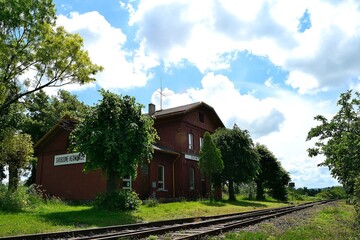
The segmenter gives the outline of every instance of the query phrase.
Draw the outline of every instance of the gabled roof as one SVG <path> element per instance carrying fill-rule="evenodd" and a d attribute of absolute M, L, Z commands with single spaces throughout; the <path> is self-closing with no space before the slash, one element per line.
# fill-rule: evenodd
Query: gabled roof
<path fill-rule="evenodd" d="M 156 111 L 152 116 L 156 119 L 168 118 L 177 116 L 184 115 L 193 110 L 202 107 L 204 107 L 210 110 L 214 116 L 220 127 L 224 127 L 224 125 L 214 109 L 214 108 L 204 102 L 200 101 L 202 102 L 198 102 L 181 106 L 176 107 L 167 109 L 161 110 Z"/>
<path fill-rule="evenodd" d="M 35 143 L 34 148 L 35 149 L 39 147 L 45 142 L 52 136 L 61 128 L 67 130 L 71 130 L 73 129 L 75 124 L 77 121 L 76 119 L 72 118 L 68 115 L 66 115 L 60 119 L 42 138 Z"/>

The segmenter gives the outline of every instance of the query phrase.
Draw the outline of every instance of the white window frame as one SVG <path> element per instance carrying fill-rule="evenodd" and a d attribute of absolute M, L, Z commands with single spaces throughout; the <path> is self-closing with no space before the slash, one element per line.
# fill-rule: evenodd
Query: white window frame
<path fill-rule="evenodd" d="M 194 149 L 194 135 L 191 133 L 189 133 L 188 136 L 188 141 L 189 149 L 192 150 Z"/>
<path fill-rule="evenodd" d="M 190 167 L 189 172 L 189 189 L 191 190 L 195 190 L 195 169 L 192 167 Z"/>
<path fill-rule="evenodd" d="M 124 189 L 126 189 L 131 190 L 132 188 L 132 177 L 130 176 L 128 177 L 123 177 L 122 181 L 123 179 L 123 190 Z M 129 182 L 129 184 L 128 184 L 124 184 L 124 182 Z M 127 185 L 128 185 L 130 186 L 128 187 Z"/>
<path fill-rule="evenodd" d="M 199 144 L 200 148 L 200 150 L 203 144 L 203 137 L 201 137 L 199 138 L 199 142 L 200 146 Z"/>
<path fill-rule="evenodd" d="M 165 169 L 164 165 L 158 165 L 158 180 L 157 178 L 158 182 L 157 180 L 158 184 L 158 190 L 165 190 Z M 159 176 L 159 171 L 161 168 L 161 175 L 160 174 Z M 161 180 L 160 177 L 160 175 L 161 176 Z"/>

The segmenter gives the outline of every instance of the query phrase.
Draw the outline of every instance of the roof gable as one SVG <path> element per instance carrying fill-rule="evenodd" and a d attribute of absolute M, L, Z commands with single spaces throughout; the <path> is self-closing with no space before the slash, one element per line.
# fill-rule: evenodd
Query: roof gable
<path fill-rule="evenodd" d="M 214 109 L 214 108 L 204 102 L 197 102 L 195 103 L 189 104 L 172 108 L 161 110 L 156 111 L 152 116 L 156 119 L 161 119 L 170 118 L 182 115 L 184 115 L 196 109 L 201 108 L 207 108 L 213 117 L 213 120 L 216 122 L 219 127 L 224 127 L 224 125 Z"/>

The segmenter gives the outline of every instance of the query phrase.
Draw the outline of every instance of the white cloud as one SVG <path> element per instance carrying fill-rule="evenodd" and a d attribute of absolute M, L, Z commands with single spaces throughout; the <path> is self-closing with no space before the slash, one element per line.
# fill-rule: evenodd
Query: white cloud
<path fill-rule="evenodd" d="M 197 66 L 200 71 L 204 72 L 229 68 L 229 57 L 236 51 L 247 51 L 260 56 L 266 56 L 276 65 L 289 72 L 288 84 L 303 94 L 335 89 L 341 86 L 346 86 L 360 75 L 360 55 L 355 53 L 360 51 L 360 10 L 359 3 L 351 0 L 338 2 L 324 1 L 287 1 L 283 0 L 271 1 L 258 1 L 244 2 L 231 0 L 223 1 L 214 0 L 192 1 L 187 0 L 179 1 L 146 1 L 142 0 L 130 19 L 131 24 L 139 27 L 138 34 L 138 40 L 144 44 L 144 48 L 150 53 L 155 55 L 166 64 L 178 64 L 185 60 Z M 310 15 L 311 27 L 304 32 L 297 32 L 300 19 L 306 10 Z M 304 77 L 303 81 L 298 77 Z"/>
<path fill-rule="evenodd" d="M 306 137 L 309 130 L 317 124 L 312 118 L 316 115 L 321 114 L 328 116 L 333 110 L 334 103 L 322 102 L 315 103 L 307 97 L 295 95 L 290 92 L 284 91 L 274 86 L 270 87 L 274 93 L 274 97 L 261 99 L 257 98 L 251 94 L 241 94 L 240 92 L 226 76 L 209 73 L 201 79 L 202 88 L 198 89 L 191 88 L 181 94 L 165 88 L 164 92 L 167 96 L 163 98 L 163 108 L 174 107 L 194 102 L 203 101 L 212 106 L 227 127 L 231 128 L 235 122 L 241 129 L 248 129 L 254 141 L 264 144 L 269 148 L 282 163 L 285 169 L 291 172 L 292 179 L 297 183 L 297 187 L 323 187 L 338 183 L 329 174 L 328 170 L 322 168 L 318 168 L 317 164 L 321 162 L 322 158 L 310 159 L 307 155 L 307 148 L 312 147 L 314 142 L 306 142 Z M 156 104 L 159 110 L 159 94 L 155 91 L 152 96 L 152 102 Z"/>
<path fill-rule="evenodd" d="M 69 32 L 78 33 L 84 38 L 84 47 L 88 51 L 92 61 L 104 67 L 104 71 L 96 75 L 98 85 L 103 88 L 108 89 L 127 88 L 144 86 L 151 75 L 148 70 L 159 63 L 151 57 L 145 54 L 146 50 L 140 49 L 136 51 L 130 52 L 123 49 L 124 44 L 127 40 L 126 36 L 121 30 L 110 25 L 108 21 L 96 11 L 82 14 L 76 12 L 72 12 L 69 17 L 59 15 L 56 23 L 65 27 Z"/>

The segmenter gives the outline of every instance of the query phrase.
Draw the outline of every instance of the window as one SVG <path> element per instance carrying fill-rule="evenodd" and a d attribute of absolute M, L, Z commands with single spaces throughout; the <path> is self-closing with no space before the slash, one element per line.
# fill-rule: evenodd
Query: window
<path fill-rule="evenodd" d="M 189 188 L 190 190 L 194 190 L 195 188 L 195 172 L 194 168 L 191 167 L 189 170 Z"/>
<path fill-rule="evenodd" d="M 164 186 L 165 186 L 164 183 L 164 167 L 163 165 L 159 165 L 158 168 L 158 188 L 159 190 L 163 190 L 165 189 Z"/>
<path fill-rule="evenodd" d="M 131 190 L 132 186 L 132 180 L 131 176 L 127 176 L 123 177 L 123 189 L 127 189 Z"/>
<path fill-rule="evenodd" d="M 201 136 L 199 139 L 199 143 L 200 149 L 201 149 L 203 142 L 203 138 Z"/>
<path fill-rule="evenodd" d="M 199 121 L 203 123 L 204 123 L 204 114 L 201 112 L 199 112 Z"/>
<path fill-rule="evenodd" d="M 188 139 L 189 149 L 193 150 L 194 148 L 193 134 L 189 133 L 188 135 Z"/>

